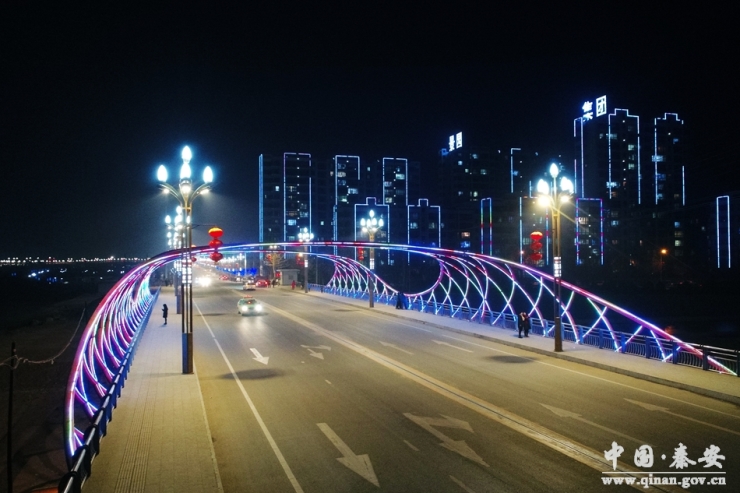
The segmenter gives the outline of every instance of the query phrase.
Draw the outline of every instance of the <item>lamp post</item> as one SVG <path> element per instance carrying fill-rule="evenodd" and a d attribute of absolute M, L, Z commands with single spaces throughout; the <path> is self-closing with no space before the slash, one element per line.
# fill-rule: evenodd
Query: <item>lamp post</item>
<path fill-rule="evenodd" d="M 203 183 L 195 187 L 192 181 L 190 162 L 192 158 L 192 153 L 189 147 L 185 146 L 182 151 L 181 156 L 183 161 L 180 171 L 180 178 L 177 188 L 167 183 L 168 173 L 164 165 L 160 165 L 157 172 L 157 177 L 164 192 L 172 195 L 177 199 L 184 215 L 184 247 L 181 252 L 182 266 L 182 276 L 180 289 L 182 314 L 183 374 L 193 374 L 193 343 L 192 332 L 193 326 L 192 271 L 192 202 L 197 196 L 207 193 L 211 188 L 210 184 L 213 180 L 213 172 L 209 165 L 203 171 Z"/>
<path fill-rule="evenodd" d="M 368 212 L 369 218 L 362 218 L 360 222 L 362 228 L 362 232 L 368 234 L 370 243 L 374 243 L 376 232 L 383 227 L 384 223 L 382 218 L 376 218 L 373 209 Z M 375 265 L 374 248 L 371 245 L 369 255 L 369 268 L 368 279 L 369 301 L 369 307 L 374 308 L 374 294 L 375 288 L 373 272 Z"/>
<path fill-rule="evenodd" d="M 308 258 L 307 254 L 308 250 L 308 246 L 307 243 L 313 240 L 314 234 L 309 232 L 308 228 L 303 228 L 298 234 L 299 241 L 303 244 L 304 248 L 304 274 L 303 279 L 304 289 L 304 293 L 308 293 L 308 281 L 307 277 L 308 273 L 307 269 L 308 267 Z"/>
<path fill-rule="evenodd" d="M 553 267 L 554 289 L 554 352 L 562 352 L 562 327 L 560 302 L 561 296 L 562 269 L 561 250 L 561 204 L 569 200 L 574 190 L 573 183 L 566 177 L 561 177 L 559 188 L 556 180 L 559 174 L 559 166 L 554 163 L 550 165 L 549 173 L 552 178 L 552 188 L 547 181 L 541 179 L 536 186 L 542 204 L 549 206 L 552 212 L 552 221 L 551 232 L 553 240 Z"/>

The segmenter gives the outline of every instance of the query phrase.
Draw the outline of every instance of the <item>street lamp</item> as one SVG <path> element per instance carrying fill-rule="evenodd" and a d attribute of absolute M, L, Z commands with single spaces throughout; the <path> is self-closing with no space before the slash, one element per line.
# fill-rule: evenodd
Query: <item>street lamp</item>
<path fill-rule="evenodd" d="M 362 228 L 362 232 L 369 234 L 369 243 L 374 243 L 376 232 L 383 227 L 384 223 L 383 218 L 376 218 L 373 209 L 368 212 L 369 218 L 362 218 L 360 222 Z M 375 290 L 373 272 L 375 264 L 374 251 L 374 247 L 370 246 L 369 267 L 370 271 L 368 275 L 369 305 L 370 309 L 374 307 L 374 292 Z"/>
<path fill-rule="evenodd" d="M 304 274 L 303 279 L 304 289 L 304 293 L 308 293 L 308 282 L 307 278 L 308 258 L 307 254 L 308 250 L 307 242 L 313 241 L 314 234 L 309 232 L 308 228 L 303 228 L 298 234 L 299 241 L 304 245 Z"/>
<path fill-rule="evenodd" d="M 664 257 L 667 253 L 667 249 L 663 248 L 660 251 L 660 281 L 662 284 L 663 280 L 663 273 Z"/>
<path fill-rule="evenodd" d="M 561 245 L 561 205 L 569 200 L 574 191 L 573 183 L 566 177 L 561 177 L 560 186 L 557 185 L 557 178 L 559 174 L 559 166 L 553 162 L 548 172 L 552 178 L 552 188 L 547 181 L 541 179 L 536 186 L 542 204 L 550 207 L 552 211 L 552 221 L 551 232 L 553 239 L 553 267 L 554 289 L 554 352 L 562 352 L 562 334 L 561 311 L 560 307 L 562 274 Z"/>
<path fill-rule="evenodd" d="M 185 146 L 182 151 L 181 156 L 183 161 L 180 171 L 180 177 L 177 188 L 167 183 L 168 173 L 164 165 L 160 165 L 157 172 L 157 177 L 164 192 L 172 195 L 177 199 L 184 214 L 185 223 L 184 230 L 185 235 L 184 242 L 184 248 L 181 254 L 183 276 L 181 283 L 182 333 L 183 355 L 183 374 L 193 374 L 193 347 L 192 330 L 193 326 L 192 271 L 192 202 L 197 196 L 207 193 L 211 188 L 210 184 L 213 180 L 213 170 L 207 165 L 203 173 L 203 183 L 195 187 L 191 179 L 191 171 L 190 162 L 192 158 L 192 153 L 189 147 Z"/>

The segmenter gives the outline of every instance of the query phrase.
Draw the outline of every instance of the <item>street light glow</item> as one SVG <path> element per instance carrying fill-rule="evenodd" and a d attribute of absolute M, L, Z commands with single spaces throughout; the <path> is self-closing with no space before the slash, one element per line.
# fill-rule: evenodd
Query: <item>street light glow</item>
<path fill-rule="evenodd" d="M 158 167 L 157 173 L 157 177 L 158 181 L 162 182 L 166 182 L 168 178 L 168 173 L 166 167 L 162 164 Z"/>
<path fill-rule="evenodd" d="M 557 177 L 559 174 L 559 167 L 556 163 L 552 163 L 550 166 L 549 171 L 550 175 L 554 178 L 558 178 Z"/>
<path fill-rule="evenodd" d="M 212 169 L 210 166 L 206 166 L 203 173 L 203 181 L 208 184 L 212 182 L 213 182 L 214 176 Z"/>
<path fill-rule="evenodd" d="M 192 158 L 192 152 L 189 146 L 185 146 L 182 151 L 181 154 L 182 159 L 185 163 L 189 163 Z"/>

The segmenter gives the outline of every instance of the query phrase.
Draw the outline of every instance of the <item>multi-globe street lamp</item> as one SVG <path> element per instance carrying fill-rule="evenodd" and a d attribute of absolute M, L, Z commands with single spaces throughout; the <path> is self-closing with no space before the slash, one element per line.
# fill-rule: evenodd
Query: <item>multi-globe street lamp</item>
<path fill-rule="evenodd" d="M 313 233 L 309 232 L 308 228 L 303 228 L 298 234 L 299 241 L 303 244 L 304 248 L 304 260 L 303 265 L 304 273 L 303 277 L 304 293 L 308 293 L 308 281 L 307 277 L 308 273 L 308 247 L 307 243 L 313 240 Z"/>
<path fill-rule="evenodd" d="M 572 181 L 566 177 L 561 177 L 559 187 L 557 181 L 560 170 L 558 164 L 552 163 L 549 169 L 549 173 L 552 179 L 552 187 L 544 178 L 538 181 L 537 190 L 542 204 L 550 207 L 552 214 L 551 234 L 553 239 L 553 266 L 554 288 L 554 352 L 562 352 L 562 327 L 560 302 L 561 298 L 562 267 L 561 250 L 561 205 L 569 201 L 574 191 L 574 187 Z"/>
<path fill-rule="evenodd" d="M 384 226 L 384 222 L 382 218 L 376 218 L 374 210 L 370 210 L 368 214 L 368 218 L 362 218 L 360 224 L 362 228 L 362 232 L 368 234 L 370 243 L 374 243 L 375 239 L 375 234 Z M 374 295 L 375 287 L 373 271 L 375 266 L 374 248 L 371 246 L 369 250 L 369 268 L 368 279 L 369 301 L 369 307 L 374 308 Z"/>
<path fill-rule="evenodd" d="M 211 188 L 210 184 L 213 180 L 213 172 L 210 166 L 206 166 L 203 172 L 203 183 L 196 187 L 191 179 L 191 171 L 190 162 L 192 158 L 192 153 L 189 147 L 185 146 L 182 151 L 181 156 L 183 161 L 180 171 L 180 176 L 177 188 L 167 182 L 168 174 L 165 165 L 160 165 L 157 172 L 157 177 L 164 192 L 172 195 L 177 199 L 184 215 L 184 225 L 185 238 L 181 256 L 182 260 L 181 298 L 182 318 L 183 374 L 193 374 L 193 339 L 192 335 L 193 321 L 192 274 L 192 203 L 197 196 L 207 193 Z"/>

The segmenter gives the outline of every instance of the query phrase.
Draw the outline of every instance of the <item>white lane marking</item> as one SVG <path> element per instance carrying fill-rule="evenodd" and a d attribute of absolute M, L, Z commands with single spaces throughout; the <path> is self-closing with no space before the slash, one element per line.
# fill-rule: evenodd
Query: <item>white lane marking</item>
<path fill-rule="evenodd" d="M 464 440 L 454 440 L 433 427 L 448 427 L 462 429 L 474 433 L 469 424 L 465 421 L 445 416 L 444 419 L 416 416 L 410 413 L 404 413 L 405 418 L 406 417 L 442 441 L 439 445 L 468 459 L 485 466 L 490 467 L 472 448 L 468 446 Z"/>
<path fill-rule="evenodd" d="M 261 355 L 259 351 L 255 348 L 250 348 L 250 351 L 254 354 L 255 358 L 252 358 L 255 360 L 265 365 L 267 365 L 269 360 L 269 357 L 265 357 Z"/>
<path fill-rule="evenodd" d="M 473 351 L 458 347 L 448 343 L 446 342 L 434 340 L 431 341 L 439 345 L 445 345 L 453 348 L 471 353 L 473 352 Z"/>
<path fill-rule="evenodd" d="M 457 484 L 467 493 L 475 493 L 474 491 L 467 487 L 464 483 L 453 476 L 449 475 L 450 479 Z"/>
<path fill-rule="evenodd" d="M 328 380 L 324 380 L 330 385 L 332 385 L 332 383 Z"/>
<path fill-rule="evenodd" d="M 213 439 L 207 417 L 206 410 L 201 387 L 199 381 L 197 369 L 194 361 L 193 363 L 193 370 L 196 377 L 196 382 L 200 399 L 202 411 L 205 423 L 206 431 L 210 448 L 211 457 L 216 478 L 218 493 L 223 493 L 223 487 L 218 467 L 217 460 L 213 443 Z"/>
<path fill-rule="evenodd" d="M 384 346 L 393 348 L 397 350 L 405 353 L 411 355 L 413 355 L 413 353 L 401 348 L 394 344 L 383 342 L 385 341 L 379 341 L 380 344 Z"/>
<path fill-rule="evenodd" d="M 605 431 L 611 435 L 616 435 L 641 444 L 649 444 L 647 441 L 638 439 L 588 420 L 580 416 L 579 414 L 552 406 L 540 403 L 541 405 L 560 417 L 565 418 L 570 418 Z"/>
<path fill-rule="evenodd" d="M 316 423 L 319 428 L 339 451 L 343 457 L 336 459 L 342 464 L 379 488 L 379 483 L 368 454 L 356 455 L 344 441 L 325 423 Z"/>
<path fill-rule="evenodd" d="M 205 318 L 198 308 L 200 314 L 224 360 L 236 383 L 254 415 L 261 429 L 272 449 L 274 453 L 296 493 L 303 493 L 304 490 L 301 487 L 291 469 L 261 417 L 254 404 L 238 377 L 234 369 Z"/>
<path fill-rule="evenodd" d="M 672 412 L 667 408 L 662 407 L 629 399 L 625 398 L 626 401 L 639 406 L 649 411 L 658 411 L 673 416 L 688 420 L 702 425 L 711 427 L 731 434 L 740 435 L 740 432 L 722 427 L 687 416 Z"/>
<path fill-rule="evenodd" d="M 419 451 L 419 449 L 406 440 L 403 440 L 406 445 L 413 450 L 417 452 Z"/>
<path fill-rule="evenodd" d="M 352 341 L 344 338 L 315 324 L 277 307 L 268 306 L 275 312 L 291 320 L 360 354 L 405 377 L 498 423 L 526 436 L 599 472 L 613 466 L 606 460 L 603 453 L 589 448 L 534 422 L 466 393 L 430 376 Z M 640 471 L 628 465 L 620 464 L 616 469 L 635 478 L 635 473 Z"/>

